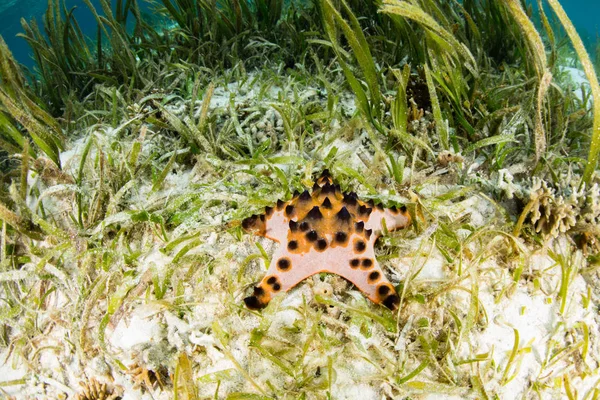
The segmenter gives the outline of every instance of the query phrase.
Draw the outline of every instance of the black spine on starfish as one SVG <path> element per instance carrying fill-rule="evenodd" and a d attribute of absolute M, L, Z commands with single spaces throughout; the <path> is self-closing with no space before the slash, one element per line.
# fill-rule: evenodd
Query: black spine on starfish
<path fill-rule="evenodd" d="M 347 222 L 352 218 L 352 216 L 348 210 L 344 205 L 340 210 L 336 215 L 336 216 L 340 221 Z"/>
<path fill-rule="evenodd" d="M 314 206 L 309 212 L 306 216 L 306 218 L 316 220 L 324 218 L 320 210 L 319 206 Z"/>

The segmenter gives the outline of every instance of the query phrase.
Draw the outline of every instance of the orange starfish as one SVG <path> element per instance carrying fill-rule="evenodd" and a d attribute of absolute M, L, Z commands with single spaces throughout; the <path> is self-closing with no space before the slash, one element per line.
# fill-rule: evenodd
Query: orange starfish
<path fill-rule="evenodd" d="M 255 289 L 253 295 L 243 299 L 249 309 L 264 309 L 275 294 L 287 291 L 308 277 L 321 272 L 333 273 L 339 275 L 353 283 L 372 301 L 394 310 L 398 308 L 399 298 L 394 287 L 385 276 L 375 257 L 374 244 L 383 231 L 383 223 L 389 231 L 407 227 L 410 223 L 410 217 L 405 206 L 388 208 L 359 200 L 355 193 L 342 193 L 339 186 L 334 183 L 326 169 L 315 183 L 311 194 L 307 190 L 301 194 L 295 193 L 292 199 L 286 202 L 279 200 L 275 208 L 266 207 L 264 214 L 252 216 L 243 220 L 242 226 L 247 231 L 273 240 L 281 244 L 274 254 L 266 275 Z"/>

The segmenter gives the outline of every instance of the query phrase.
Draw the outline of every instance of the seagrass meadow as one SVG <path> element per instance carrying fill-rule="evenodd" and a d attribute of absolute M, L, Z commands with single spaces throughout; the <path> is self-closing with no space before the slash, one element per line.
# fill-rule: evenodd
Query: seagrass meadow
<path fill-rule="evenodd" d="M 85 37 L 73 11 L 59 0 L 50 0 L 42 22 L 22 20 L 22 37 L 30 47 L 35 66 L 28 69 L 16 62 L 4 40 L 0 37 L 0 394 L 9 399 L 555 399 L 600 400 L 600 176 L 597 171 L 600 148 L 600 53 L 588 52 L 557 0 L 539 0 L 536 11 L 520 0 L 317 0 L 289 3 L 282 0 L 155 0 L 151 13 L 140 11 L 140 0 L 85 2 L 97 20 L 96 37 Z M 355 286 L 335 274 L 319 273 L 274 298 L 264 310 L 248 310 L 243 301 L 265 274 L 276 247 L 272 241 L 244 233 L 241 221 L 309 188 L 325 168 L 342 190 L 390 207 L 406 207 L 412 224 L 404 230 L 385 231 L 374 246 L 377 261 L 400 297 L 397 312 L 370 301 Z"/>

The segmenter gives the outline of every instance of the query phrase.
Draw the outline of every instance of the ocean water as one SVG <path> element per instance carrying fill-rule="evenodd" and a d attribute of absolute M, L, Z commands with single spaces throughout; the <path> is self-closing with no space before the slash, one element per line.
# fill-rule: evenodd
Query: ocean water
<path fill-rule="evenodd" d="M 23 31 L 21 25 L 21 18 L 30 21 L 35 18 L 40 26 L 47 7 L 47 0 L 0 0 L 0 33 L 9 46 L 18 61 L 28 67 L 33 66 L 30 50 L 24 39 L 16 36 Z M 590 51 L 594 51 L 600 34 L 600 0 L 562 0 L 561 3 L 576 27 Z M 96 21 L 83 0 L 66 0 L 67 8 L 77 7 L 74 14 L 84 33 L 91 37 L 95 37 L 97 26 Z M 143 13 L 150 13 L 155 6 L 144 0 L 140 0 L 140 6 Z M 92 0 L 92 4 L 101 12 L 101 8 L 99 0 Z M 537 0 L 526 0 L 536 10 Z M 552 11 L 548 10 L 548 16 L 552 15 Z"/>
<path fill-rule="evenodd" d="M 24 31 L 20 23 L 22 18 L 28 22 L 36 18 L 39 27 L 42 29 L 42 23 L 47 7 L 47 0 L 0 0 L 0 35 L 4 38 L 15 57 L 19 62 L 28 67 L 33 67 L 33 62 L 28 45 L 24 39 L 16 36 Z M 76 7 L 74 14 L 83 32 L 90 37 L 95 37 L 97 29 L 97 24 L 96 19 L 83 0 L 66 0 L 66 6 L 69 11 L 72 7 Z M 139 2 L 141 13 L 150 13 L 156 7 L 149 2 L 142 0 Z M 102 14 L 102 9 L 99 0 L 91 0 L 91 2 L 100 14 Z M 113 4 L 117 2 L 112 0 Z M 129 17 L 133 20 L 132 16 Z"/>
<path fill-rule="evenodd" d="M 579 34 L 587 45 L 588 49 L 593 49 L 599 38 L 600 34 L 600 0 L 560 0 L 561 5 L 577 29 Z M 548 17 L 553 16 L 553 13 L 548 5 L 544 9 Z M 537 0 L 528 0 L 527 2 L 531 4 L 536 11 L 537 9 Z"/>

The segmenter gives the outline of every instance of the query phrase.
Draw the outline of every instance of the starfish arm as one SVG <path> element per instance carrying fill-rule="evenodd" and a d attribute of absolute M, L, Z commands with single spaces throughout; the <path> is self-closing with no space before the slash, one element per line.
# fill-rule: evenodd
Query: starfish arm
<path fill-rule="evenodd" d="M 341 246 L 331 247 L 324 251 L 320 251 L 315 247 L 302 254 L 296 254 L 281 246 L 275 253 L 265 276 L 254 290 L 254 294 L 246 298 L 245 302 L 248 307 L 254 309 L 264 308 L 275 295 L 289 290 L 305 279 L 317 273 L 325 272 L 337 274 L 350 281 L 368 296 L 374 302 L 385 305 L 393 310 L 397 307 L 398 298 L 393 287 L 384 275 L 379 265 L 375 259 L 373 245 L 374 239 L 365 242 L 362 235 L 355 234 L 350 237 L 349 243 L 353 246 Z M 354 244 L 360 241 L 367 246 L 357 253 Z M 331 243 L 332 238 L 328 236 L 327 240 Z"/>
<path fill-rule="evenodd" d="M 292 252 L 282 245 L 275 252 L 269 267 L 265 275 L 261 281 L 254 289 L 253 295 L 243 300 L 250 309 L 260 309 L 266 307 L 272 298 L 279 293 L 286 292 L 308 277 L 325 270 L 323 266 L 328 262 L 327 258 L 323 258 L 323 254 L 318 252 L 314 248 L 307 252 L 299 253 Z"/>
<path fill-rule="evenodd" d="M 370 258 L 362 258 L 358 268 L 352 268 L 344 274 L 339 274 L 351 282 L 372 301 L 377 304 L 382 304 L 393 311 L 397 309 L 399 302 L 399 298 L 393 285 L 389 282 L 379 264 L 373 256 L 372 267 L 364 266 L 364 262 Z"/>
<path fill-rule="evenodd" d="M 286 213 L 286 208 L 291 202 L 278 201 L 276 208 L 266 207 L 265 209 L 265 213 L 258 215 L 254 215 L 243 220 L 242 222 L 242 226 L 246 231 L 257 235 L 266 237 L 279 243 L 283 241 L 287 235 L 288 229 L 289 219 Z"/>
<path fill-rule="evenodd" d="M 398 209 L 394 208 L 377 209 L 373 209 L 369 217 L 368 221 L 365 222 L 365 229 L 372 229 L 376 237 L 380 236 L 383 231 L 383 224 L 385 221 L 385 225 L 388 231 L 391 231 L 404 228 L 410 225 L 411 219 L 409 214 L 405 207 Z"/>

